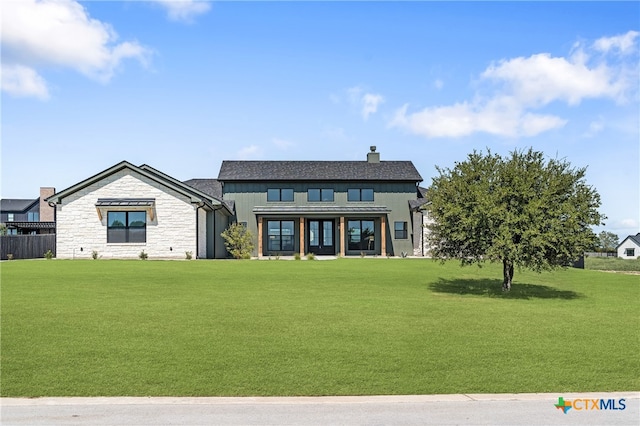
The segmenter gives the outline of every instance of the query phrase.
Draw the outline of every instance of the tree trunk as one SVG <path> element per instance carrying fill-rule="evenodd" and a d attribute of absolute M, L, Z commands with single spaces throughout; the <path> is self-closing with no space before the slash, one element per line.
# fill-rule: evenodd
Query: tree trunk
<path fill-rule="evenodd" d="M 513 277 L 514 273 L 514 269 L 513 262 L 507 259 L 503 259 L 503 275 L 504 277 L 502 289 L 504 291 L 510 291 Z"/>

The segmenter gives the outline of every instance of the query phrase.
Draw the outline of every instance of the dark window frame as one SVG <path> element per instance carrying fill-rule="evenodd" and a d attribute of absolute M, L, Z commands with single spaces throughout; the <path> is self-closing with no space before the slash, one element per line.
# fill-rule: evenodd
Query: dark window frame
<path fill-rule="evenodd" d="M 404 221 L 395 221 L 394 224 L 394 238 L 397 239 L 408 239 L 408 222 Z"/>
<path fill-rule="evenodd" d="M 307 191 L 307 202 L 335 202 L 335 192 L 333 188 L 309 188 Z M 311 197 L 311 191 L 317 191 L 317 197 Z"/>
<path fill-rule="evenodd" d="M 28 212 L 27 215 L 27 221 L 30 222 L 39 222 L 39 212 Z"/>
<path fill-rule="evenodd" d="M 625 256 L 630 257 L 635 256 L 635 248 L 626 248 L 625 251 Z"/>
<path fill-rule="evenodd" d="M 267 188 L 267 202 L 293 202 L 295 198 L 295 194 L 293 188 Z M 290 194 L 290 197 L 287 196 Z"/>
<path fill-rule="evenodd" d="M 295 220 L 281 219 L 283 220 L 278 219 L 274 220 L 267 220 L 266 229 L 267 227 L 267 251 L 271 253 L 292 252 L 295 250 L 296 234 Z M 290 235 L 283 234 L 283 223 L 291 223 L 292 234 Z M 273 223 L 278 223 L 277 234 L 270 233 L 273 229 L 269 226 Z M 283 236 L 286 237 L 287 243 L 291 246 L 283 246 Z M 277 240 L 278 247 L 271 247 Z"/>
<path fill-rule="evenodd" d="M 349 218 L 347 221 L 347 247 L 349 251 L 374 252 L 376 249 L 375 245 L 376 229 L 376 221 L 373 219 L 353 219 Z M 372 224 L 371 233 L 363 233 L 363 222 L 369 222 Z M 356 234 L 352 233 L 352 229 L 359 229 L 359 233 L 357 235 L 357 241 L 354 241 Z M 359 222 L 358 228 L 354 228 L 350 225 L 354 222 Z M 365 230 L 370 228 L 366 227 Z"/>
<path fill-rule="evenodd" d="M 107 244 L 146 244 L 147 212 L 144 210 L 135 210 L 125 211 L 116 210 L 112 211 L 107 211 Z M 144 214 L 144 226 L 132 225 L 132 223 L 139 222 L 130 220 L 130 214 L 140 214 Z M 123 225 L 113 226 L 111 218 L 111 214 L 124 214 L 124 223 L 118 220 L 118 222 Z"/>
<path fill-rule="evenodd" d="M 373 188 L 349 188 L 347 191 L 347 202 L 373 202 L 375 198 L 375 192 Z"/>

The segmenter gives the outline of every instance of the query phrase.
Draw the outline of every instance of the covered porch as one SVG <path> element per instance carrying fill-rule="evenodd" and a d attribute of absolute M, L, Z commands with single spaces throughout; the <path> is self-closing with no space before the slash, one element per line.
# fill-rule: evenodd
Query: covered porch
<path fill-rule="evenodd" d="M 318 255 L 337 255 L 341 256 L 366 254 L 386 256 L 388 251 L 387 244 L 387 214 L 391 211 L 384 206 L 339 207 L 333 206 L 321 207 L 303 206 L 270 207 L 256 207 L 252 210 L 256 217 L 258 234 L 258 257 L 278 255 L 294 255 L 299 253 L 301 257 L 309 253 Z"/>

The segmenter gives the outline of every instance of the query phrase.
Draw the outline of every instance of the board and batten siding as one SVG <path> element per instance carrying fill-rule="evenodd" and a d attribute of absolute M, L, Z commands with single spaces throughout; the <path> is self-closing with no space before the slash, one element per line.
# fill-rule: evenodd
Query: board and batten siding
<path fill-rule="evenodd" d="M 196 256 L 206 257 L 206 238 L 200 238 L 202 247 L 196 247 L 196 205 L 192 204 L 189 198 L 146 177 L 130 170 L 121 170 L 62 199 L 57 206 L 57 258 L 91 258 L 94 250 L 103 258 L 137 258 L 143 249 L 150 259 L 159 258 L 167 258 L 184 259 L 186 251 L 191 251 Z M 95 204 L 99 198 L 155 198 L 154 220 L 147 215 L 146 243 L 107 243 L 107 216 L 105 212 L 100 220 Z M 206 234 L 204 222 L 199 230 L 202 236 Z M 136 210 L 133 208 L 114 208 L 108 210 Z M 205 217 L 204 213 L 198 212 L 198 216 Z"/>

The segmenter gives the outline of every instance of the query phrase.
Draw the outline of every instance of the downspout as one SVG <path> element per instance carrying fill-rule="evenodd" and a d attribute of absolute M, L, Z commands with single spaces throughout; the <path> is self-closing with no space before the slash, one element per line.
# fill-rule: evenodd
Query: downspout
<path fill-rule="evenodd" d="M 195 213 L 196 213 L 196 259 L 199 259 L 199 214 L 198 216 L 199 210 L 206 204 L 203 202 L 198 202 L 197 205 Z"/>

